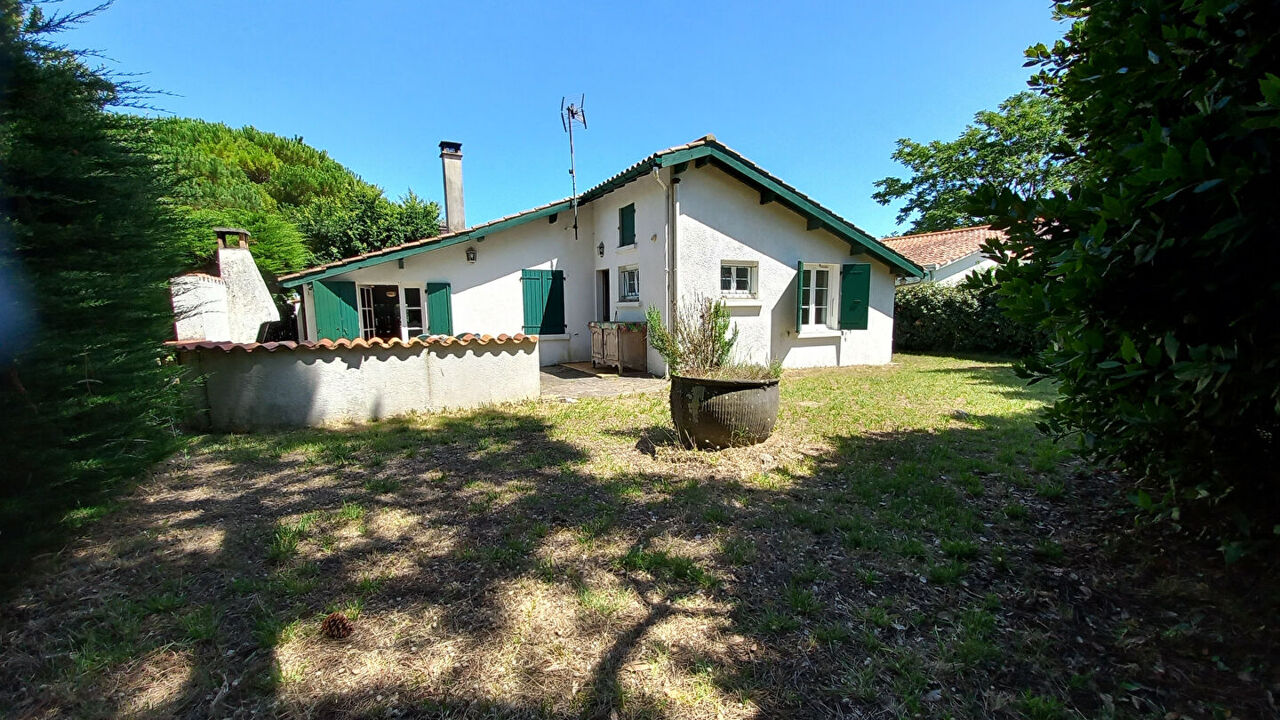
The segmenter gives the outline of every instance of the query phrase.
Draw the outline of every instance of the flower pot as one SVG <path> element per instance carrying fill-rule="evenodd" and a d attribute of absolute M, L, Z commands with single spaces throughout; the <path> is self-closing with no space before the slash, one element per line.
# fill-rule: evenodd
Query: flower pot
<path fill-rule="evenodd" d="M 779 405 L 779 380 L 729 380 L 696 378 L 678 375 L 671 375 L 670 406 L 673 421 L 681 441 L 688 447 L 713 448 L 750 445 L 762 442 L 770 436 L 776 421 Z"/>

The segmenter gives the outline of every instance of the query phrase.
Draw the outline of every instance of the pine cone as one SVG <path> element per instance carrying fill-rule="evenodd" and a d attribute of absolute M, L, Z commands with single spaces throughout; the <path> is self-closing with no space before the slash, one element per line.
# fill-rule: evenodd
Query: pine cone
<path fill-rule="evenodd" d="M 339 612 L 334 612 L 325 617 L 321 625 L 321 630 L 322 634 L 330 638 L 339 639 L 345 638 L 351 635 L 353 631 L 353 625 L 349 619 Z"/>

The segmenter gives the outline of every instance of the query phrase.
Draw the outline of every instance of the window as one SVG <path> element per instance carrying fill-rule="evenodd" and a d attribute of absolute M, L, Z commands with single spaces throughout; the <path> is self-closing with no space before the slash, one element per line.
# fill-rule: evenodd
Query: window
<path fill-rule="evenodd" d="M 721 295 L 728 297 L 756 297 L 756 264 L 724 262 L 721 267 L 720 282 Z"/>
<path fill-rule="evenodd" d="M 828 325 L 830 295 L 829 290 L 830 270 L 823 266 L 804 267 L 800 298 L 801 326 L 824 326 Z"/>
<path fill-rule="evenodd" d="M 619 301 L 639 301 L 639 273 L 638 268 L 634 267 L 619 268 Z"/>
<path fill-rule="evenodd" d="M 619 247 L 633 246 L 635 243 L 635 203 L 619 208 Z"/>
<path fill-rule="evenodd" d="M 403 339 L 408 340 L 423 334 L 424 329 L 423 324 L 422 291 L 416 287 L 404 287 L 402 291 L 403 297 L 402 305 L 404 314 L 403 324 L 404 328 L 404 335 Z"/>

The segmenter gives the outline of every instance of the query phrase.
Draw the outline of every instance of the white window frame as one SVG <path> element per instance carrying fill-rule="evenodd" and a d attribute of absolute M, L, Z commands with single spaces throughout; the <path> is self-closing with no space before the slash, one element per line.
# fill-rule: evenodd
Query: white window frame
<path fill-rule="evenodd" d="M 808 296 L 809 302 L 801 301 L 803 306 L 801 327 L 805 328 L 833 330 L 839 328 L 837 315 L 839 306 L 838 289 L 839 265 L 824 263 L 804 263 L 803 267 L 805 292 Z M 826 271 L 825 303 L 820 306 L 816 304 L 815 286 L 819 271 Z M 824 322 L 814 322 L 817 307 L 824 307 L 826 316 Z"/>
<path fill-rule="evenodd" d="M 371 304 L 373 290 L 376 285 L 395 286 L 398 292 L 397 302 L 401 324 L 400 329 L 400 338 L 407 342 L 410 338 L 426 332 L 426 309 L 425 286 L 421 287 L 414 285 L 407 286 L 399 283 L 370 283 L 368 284 L 357 284 L 357 301 L 360 324 L 361 337 L 366 340 L 372 339 L 376 330 L 376 325 Z M 410 335 L 407 315 L 408 305 L 405 290 L 416 288 L 419 292 L 419 304 L 423 326 L 415 333 Z"/>
<path fill-rule="evenodd" d="M 622 303 L 627 302 L 640 302 L 639 268 L 635 265 L 618 267 L 618 302 Z M 627 291 L 627 283 L 626 279 L 627 275 L 634 273 L 634 293 L 629 294 Z"/>
<path fill-rule="evenodd" d="M 758 297 L 758 263 L 751 261 L 741 261 L 723 260 L 721 264 L 720 275 L 717 279 L 720 297 L 731 298 L 748 298 L 753 299 Z M 733 268 L 732 284 L 736 285 L 739 279 L 738 269 L 743 269 L 747 270 L 747 288 L 742 290 L 735 287 L 727 290 L 723 287 L 723 275 L 726 268 Z"/>
<path fill-rule="evenodd" d="M 401 339 L 407 342 L 412 338 L 425 333 L 427 322 L 425 300 L 425 286 L 409 285 L 400 285 L 400 301 Z M 411 332 L 408 320 L 408 312 L 413 309 L 418 310 L 421 325 L 417 326 L 417 332 Z M 419 301 L 418 306 L 410 306 L 407 301 L 407 291 L 417 289 Z"/>
<path fill-rule="evenodd" d="M 376 330 L 372 304 L 373 298 L 373 285 L 357 285 L 358 313 L 360 324 L 361 337 L 365 340 L 372 339 Z M 369 296 L 366 301 L 366 292 Z"/>

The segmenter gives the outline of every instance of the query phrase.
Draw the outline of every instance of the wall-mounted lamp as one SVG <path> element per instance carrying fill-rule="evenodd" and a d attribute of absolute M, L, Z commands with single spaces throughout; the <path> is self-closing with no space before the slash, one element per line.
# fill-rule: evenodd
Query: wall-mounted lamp
<path fill-rule="evenodd" d="M 466 248 L 465 253 L 466 261 L 469 263 L 475 263 L 477 256 L 477 252 L 474 246 L 470 246 Z"/>
<path fill-rule="evenodd" d="M 597 252 L 599 257 L 603 257 L 605 247 L 603 242 L 600 242 L 597 247 Z"/>

